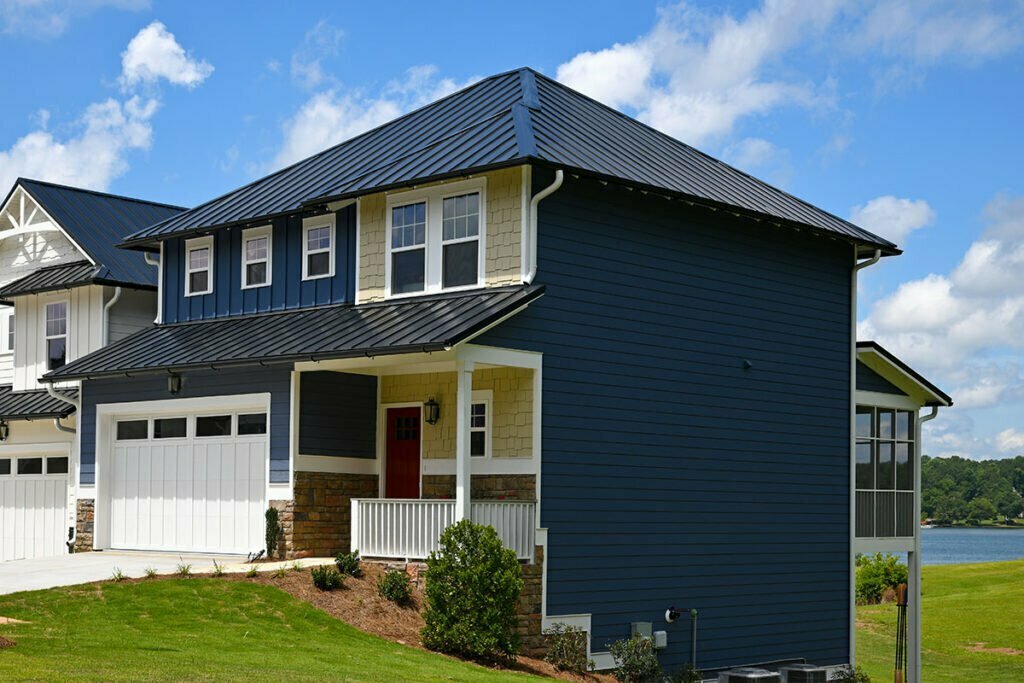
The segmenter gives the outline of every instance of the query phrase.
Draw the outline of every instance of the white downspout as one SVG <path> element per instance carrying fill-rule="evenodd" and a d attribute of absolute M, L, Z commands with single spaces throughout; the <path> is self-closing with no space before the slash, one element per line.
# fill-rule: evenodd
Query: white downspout
<path fill-rule="evenodd" d="M 69 509 L 69 525 L 71 532 L 68 541 L 66 542 L 69 552 L 73 550 L 77 537 L 77 498 L 75 494 L 77 490 L 77 455 L 69 458 L 69 476 L 68 485 L 69 493 L 68 497 Z M 76 414 L 80 414 L 80 402 L 58 392 L 54 389 L 52 384 L 46 383 L 46 390 L 49 395 L 58 400 L 72 405 L 75 409 Z M 76 434 L 77 430 L 61 424 L 59 418 L 54 418 L 54 426 L 58 431 L 66 433 Z"/>
<path fill-rule="evenodd" d="M 855 262 L 851 274 L 851 311 L 850 315 L 851 333 L 850 346 L 849 427 L 849 461 L 850 469 L 848 486 L 849 492 L 849 616 L 849 661 L 852 667 L 856 662 L 856 584 L 855 545 L 856 531 L 855 507 L 856 495 L 855 483 L 856 465 L 856 370 L 857 354 L 856 347 L 858 276 L 859 271 L 878 262 L 881 256 L 881 250 L 876 249 L 872 257 L 864 261 L 856 262 L 857 255 L 855 246 Z"/>
<path fill-rule="evenodd" d="M 561 187 L 564 179 L 564 170 L 558 169 L 555 173 L 555 178 L 552 184 L 545 188 L 531 199 L 529 211 L 529 260 L 530 268 L 523 280 L 527 284 L 532 284 L 537 271 L 537 237 L 538 233 L 537 220 L 539 203 Z"/>
<path fill-rule="evenodd" d="M 922 620 L 921 595 L 921 539 L 920 535 L 921 499 L 921 476 L 922 424 L 935 419 L 938 413 L 938 406 L 932 406 L 928 415 L 918 417 L 915 434 L 914 465 L 914 533 L 913 552 L 908 554 L 908 589 L 909 595 L 908 644 L 907 683 L 921 683 Z"/>
<path fill-rule="evenodd" d="M 109 311 L 119 300 L 122 294 L 122 288 L 119 286 L 115 288 L 113 297 L 103 306 L 102 317 L 103 343 L 105 347 L 109 342 L 110 338 L 109 319 Z"/>
<path fill-rule="evenodd" d="M 157 314 L 154 322 L 159 325 L 162 321 L 162 293 L 160 289 L 163 283 L 163 241 L 160 244 L 160 257 L 155 257 L 149 252 L 144 252 L 144 257 L 147 264 L 158 268 L 157 303 Z"/>

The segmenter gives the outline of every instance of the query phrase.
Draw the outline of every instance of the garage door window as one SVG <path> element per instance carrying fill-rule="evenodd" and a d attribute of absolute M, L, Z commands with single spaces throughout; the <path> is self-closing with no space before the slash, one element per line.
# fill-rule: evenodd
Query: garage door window
<path fill-rule="evenodd" d="M 231 436 L 232 432 L 232 419 L 230 415 L 224 415 L 220 416 L 200 416 L 196 418 L 196 437 L 216 437 Z"/>
<path fill-rule="evenodd" d="M 141 440 L 148 439 L 148 420 L 127 420 L 127 421 L 117 421 L 117 432 L 116 436 L 117 440 Z"/>
<path fill-rule="evenodd" d="M 47 474 L 68 474 L 68 457 L 47 457 L 46 468 Z"/>
<path fill-rule="evenodd" d="M 187 432 L 187 420 L 184 416 L 179 418 L 166 418 L 154 420 L 154 439 L 186 438 Z"/>
<path fill-rule="evenodd" d="M 0 459 L 0 475 L 11 475 L 11 459 Z"/>
<path fill-rule="evenodd" d="M 42 458 L 19 458 L 17 462 L 17 475 L 25 475 L 42 474 L 43 468 L 43 462 Z"/>
<path fill-rule="evenodd" d="M 264 412 L 257 414 L 240 414 L 238 417 L 238 436 L 251 435 L 266 434 L 267 430 L 266 415 Z"/>

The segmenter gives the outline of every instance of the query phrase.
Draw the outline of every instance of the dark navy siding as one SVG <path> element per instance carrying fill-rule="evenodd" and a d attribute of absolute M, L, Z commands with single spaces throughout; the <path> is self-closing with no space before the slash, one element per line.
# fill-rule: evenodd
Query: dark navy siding
<path fill-rule="evenodd" d="M 355 287 L 356 219 L 354 205 L 337 212 L 335 255 L 335 273 L 334 277 L 302 281 L 302 220 L 298 215 L 273 219 L 272 271 L 271 286 L 243 290 L 241 286 L 241 243 L 243 230 L 239 228 L 220 230 L 214 233 L 214 290 L 211 294 L 191 297 L 184 296 L 184 260 L 185 240 L 181 238 L 169 239 L 164 244 L 164 268 L 163 309 L 164 323 L 171 323 L 310 306 L 353 302 Z"/>
<path fill-rule="evenodd" d="M 300 380 L 299 452 L 306 455 L 338 456 L 374 459 L 376 455 L 376 426 L 377 378 L 373 376 L 324 371 L 301 373 Z"/>
<path fill-rule="evenodd" d="M 270 482 L 275 483 L 289 483 L 290 407 L 291 367 L 285 366 L 262 368 L 248 368 L 184 373 L 182 390 L 174 398 L 167 393 L 167 380 L 165 376 L 89 380 L 83 381 L 82 400 L 83 404 L 78 427 L 81 432 L 81 454 L 80 483 L 85 485 L 95 484 L 96 426 L 96 406 L 100 404 L 217 396 L 228 396 L 269 392 L 271 396 L 270 433 Z"/>
<path fill-rule="evenodd" d="M 629 635 L 631 621 L 650 621 L 669 631 L 669 646 L 660 658 L 670 668 L 688 661 L 688 621 L 665 627 L 663 613 L 671 605 L 700 609 L 698 656 L 702 668 L 799 657 L 824 664 L 847 662 L 849 629 L 849 465 L 850 271 L 854 253 L 851 245 L 688 208 L 684 203 L 567 178 L 565 185 L 540 206 L 538 284 L 548 285 L 546 295 L 519 314 L 478 339 L 477 343 L 543 352 L 542 526 L 549 528 L 547 603 L 549 615 L 592 613 L 594 651 Z M 551 180 L 536 173 L 537 190 Z"/>
<path fill-rule="evenodd" d="M 856 365 L 856 379 L 857 389 L 861 391 L 865 391 L 906 396 L 905 392 L 903 391 L 863 363 L 858 361 Z"/>

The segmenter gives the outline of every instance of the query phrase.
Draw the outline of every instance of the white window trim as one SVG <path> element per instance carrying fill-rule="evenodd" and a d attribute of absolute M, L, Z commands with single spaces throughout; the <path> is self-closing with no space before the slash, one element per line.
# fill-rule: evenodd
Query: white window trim
<path fill-rule="evenodd" d="M 486 176 L 431 187 L 389 194 L 387 200 L 385 214 L 385 298 L 390 299 L 406 298 L 446 292 L 453 292 L 477 289 L 484 286 L 486 281 L 486 259 L 487 207 Z M 475 192 L 479 193 L 478 278 L 475 284 L 446 288 L 442 288 L 443 264 L 443 202 L 445 198 Z M 391 243 L 392 211 L 394 207 L 417 202 L 426 202 L 426 227 L 424 287 L 422 291 L 397 294 L 392 292 L 391 284 L 392 252 Z M 470 239 L 466 238 L 446 242 L 452 244 Z"/>
<path fill-rule="evenodd" d="M 493 390 L 474 390 L 472 393 L 471 404 L 485 404 L 485 427 L 482 429 L 470 426 L 471 433 L 476 432 L 483 431 L 485 435 L 485 451 L 483 456 L 470 456 L 475 461 L 489 460 L 492 458 L 493 412 Z"/>
<path fill-rule="evenodd" d="M 55 300 L 45 302 L 43 306 L 42 324 L 43 326 L 43 362 L 48 371 L 52 369 L 49 366 L 49 359 L 48 342 L 52 339 L 64 339 L 65 351 L 65 364 L 71 362 L 69 341 L 70 313 L 70 302 L 66 299 L 53 299 Z M 64 325 L 65 329 L 63 335 L 50 335 L 47 330 L 48 316 L 48 311 L 51 306 L 59 305 L 64 304 Z"/>
<path fill-rule="evenodd" d="M 0 356 L 5 356 L 13 354 L 14 350 L 9 344 L 10 338 L 10 329 L 11 321 L 14 320 L 14 307 L 2 306 L 0 310 L 0 337 Z"/>
<path fill-rule="evenodd" d="M 241 289 L 255 289 L 271 286 L 272 280 L 273 238 L 271 224 L 255 228 L 247 229 L 242 232 L 241 247 Z M 267 237 L 267 254 L 265 259 L 257 259 L 250 261 L 247 257 L 247 241 Z M 266 262 L 266 281 L 258 284 L 248 284 L 246 280 L 248 265 L 261 263 Z"/>
<path fill-rule="evenodd" d="M 337 248 L 336 237 L 336 216 L 333 212 L 317 216 L 303 219 L 302 244 L 302 281 L 335 277 L 335 260 Z M 330 227 L 330 246 L 328 250 L 329 256 L 329 269 L 327 274 L 310 276 L 308 272 L 308 255 L 318 253 L 323 253 L 322 249 L 310 252 L 308 248 L 308 232 L 314 228 Z"/>
<path fill-rule="evenodd" d="M 214 243 L 213 235 L 190 239 L 185 241 L 184 260 L 184 291 L 186 297 L 196 296 L 200 296 L 212 293 L 214 286 L 214 266 L 215 262 Z M 209 248 L 209 259 L 207 269 L 199 269 L 193 271 L 190 266 L 190 251 L 203 248 Z M 203 291 L 190 291 L 190 275 L 194 272 L 203 272 L 203 270 L 207 270 L 209 274 L 208 279 L 207 288 Z"/>

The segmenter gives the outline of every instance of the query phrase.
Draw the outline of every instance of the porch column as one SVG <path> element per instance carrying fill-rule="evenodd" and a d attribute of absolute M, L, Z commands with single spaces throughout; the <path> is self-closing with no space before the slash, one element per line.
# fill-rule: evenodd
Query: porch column
<path fill-rule="evenodd" d="M 471 473 L 470 432 L 472 392 L 473 361 L 462 361 L 456 363 L 457 387 L 456 414 L 456 487 L 455 522 L 471 518 Z"/>

